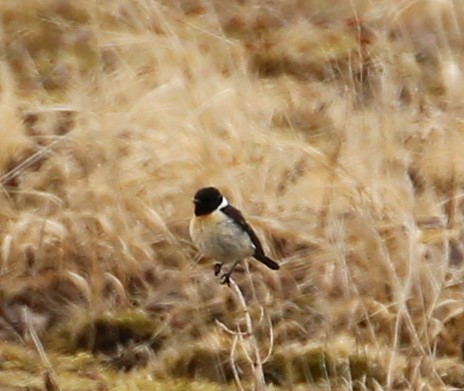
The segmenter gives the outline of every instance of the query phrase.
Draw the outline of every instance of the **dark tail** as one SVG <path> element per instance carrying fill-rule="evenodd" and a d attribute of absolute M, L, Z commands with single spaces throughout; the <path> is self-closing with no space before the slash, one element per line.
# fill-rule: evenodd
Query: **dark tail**
<path fill-rule="evenodd" d="M 278 270 L 280 267 L 277 263 L 268 257 L 263 254 L 255 254 L 252 256 L 267 266 L 271 269 L 276 270 Z"/>

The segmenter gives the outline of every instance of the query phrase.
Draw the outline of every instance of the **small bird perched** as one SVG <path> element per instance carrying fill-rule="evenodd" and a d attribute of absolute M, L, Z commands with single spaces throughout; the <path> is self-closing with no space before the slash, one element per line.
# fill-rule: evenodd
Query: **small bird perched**
<path fill-rule="evenodd" d="M 193 243 L 205 256 L 212 257 L 217 261 L 214 266 L 215 275 L 220 274 L 223 263 L 228 263 L 232 265 L 228 271 L 221 276 L 221 284 L 230 284 L 230 276 L 239 262 L 247 257 L 252 256 L 273 270 L 278 270 L 279 266 L 276 262 L 266 256 L 259 240 L 252 228 L 247 222 L 240 211 L 228 203 L 227 199 L 214 187 L 206 187 L 197 191 L 194 197 L 194 215 L 190 223 L 189 230 Z"/>

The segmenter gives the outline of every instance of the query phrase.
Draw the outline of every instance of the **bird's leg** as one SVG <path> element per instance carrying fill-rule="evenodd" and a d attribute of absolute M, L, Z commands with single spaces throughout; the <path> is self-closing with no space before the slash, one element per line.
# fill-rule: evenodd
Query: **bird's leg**
<path fill-rule="evenodd" d="M 238 261 L 234 262 L 232 266 L 228 272 L 223 274 L 221 277 L 221 284 L 228 284 L 226 285 L 230 286 L 230 277 L 236 267 L 240 261 L 239 259 Z"/>
<path fill-rule="evenodd" d="M 222 266 L 222 263 L 216 262 L 214 265 L 214 275 L 216 276 L 220 274 Z"/>

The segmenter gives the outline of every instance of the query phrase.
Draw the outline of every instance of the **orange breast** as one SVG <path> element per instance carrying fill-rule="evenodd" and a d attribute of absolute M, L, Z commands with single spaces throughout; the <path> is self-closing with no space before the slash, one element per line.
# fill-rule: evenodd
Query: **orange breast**
<path fill-rule="evenodd" d="M 247 233 L 229 219 L 221 212 L 217 212 L 204 216 L 194 216 L 190 223 L 190 235 L 195 246 L 205 255 L 222 262 L 235 261 L 246 257 L 252 255 L 254 251 L 254 247 Z"/>

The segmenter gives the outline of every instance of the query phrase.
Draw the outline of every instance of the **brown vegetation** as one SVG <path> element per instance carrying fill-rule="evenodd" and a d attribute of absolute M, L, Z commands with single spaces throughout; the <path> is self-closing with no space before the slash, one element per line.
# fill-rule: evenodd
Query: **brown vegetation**
<path fill-rule="evenodd" d="M 194 389 L 260 388 L 260 375 L 271 389 L 327 389 L 431 389 L 464 388 L 462 356 L 464 247 L 463 241 L 464 138 L 462 92 L 464 6 L 458 0 L 389 1 L 265 1 L 116 1 L 34 0 L 25 5 L 13 2 L 0 5 L 2 55 L 0 61 L 0 182 L 0 384 L 3 389 L 123 390 L 128 389 Z M 211 260 L 199 259 L 187 233 L 194 191 L 205 184 L 218 186 L 255 226 L 268 252 L 282 264 L 278 273 L 251 262 L 233 275 L 238 289 L 221 286 L 213 274 Z"/>

